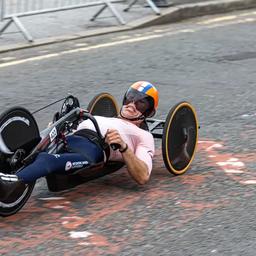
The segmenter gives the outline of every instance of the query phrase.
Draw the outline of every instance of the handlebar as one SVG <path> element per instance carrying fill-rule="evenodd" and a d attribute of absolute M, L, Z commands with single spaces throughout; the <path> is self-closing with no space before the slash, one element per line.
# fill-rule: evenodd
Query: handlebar
<path fill-rule="evenodd" d="M 100 129 L 96 120 L 90 113 L 86 112 L 82 112 L 82 117 L 85 119 L 87 119 L 91 120 L 95 128 L 98 135 L 103 142 L 105 140 L 100 131 Z M 112 143 L 111 145 L 110 143 L 110 147 L 114 150 L 116 150 L 120 148 L 121 146 L 121 145 L 116 143 Z"/>
<path fill-rule="evenodd" d="M 97 134 L 104 144 L 104 139 L 103 135 L 102 135 L 98 124 L 94 116 L 85 110 L 84 110 L 79 107 L 77 107 L 58 120 L 49 127 L 44 130 L 40 133 L 41 139 L 39 143 L 29 155 L 23 160 L 24 164 L 26 164 L 33 160 L 36 155 L 40 152 L 46 150 L 55 140 L 63 129 L 63 124 L 68 123 L 77 123 L 78 125 L 79 120 L 83 120 L 90 119 L 93 124 L 95 128 Z M 113 144 L 109 146 L 114 150 L 121 148 L 119 144 Z"/>
<path fill-rule="evenodd" d="M 104 140 L 104 139 L 103 135 L 102 135 L 98 124 L 96 120 L 93 115 L 92 115 L 88 112 L 87 112 L 84 110 L 80 109 L 80 112 L 81 118 L 85 120 L 88 119 L 92 122 L 95 128 L 96 132 L 100 138 L 100 139 Z"/>

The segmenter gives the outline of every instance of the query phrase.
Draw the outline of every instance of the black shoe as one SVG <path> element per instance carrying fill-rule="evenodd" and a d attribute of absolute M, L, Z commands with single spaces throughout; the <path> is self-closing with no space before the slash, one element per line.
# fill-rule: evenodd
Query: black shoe
<path fill-rule="evenodd" d="M 9 203 L 15 201 L 20 198 L 26 188 L 26 184 L 23 181 L 19 180 L 17 176 L 15 175 L 6 174 L 0 173 L 0 202 Z"/>

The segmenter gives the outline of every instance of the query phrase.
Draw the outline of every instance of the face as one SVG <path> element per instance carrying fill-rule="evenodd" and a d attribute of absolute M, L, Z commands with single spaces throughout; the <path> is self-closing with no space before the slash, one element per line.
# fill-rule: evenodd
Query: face
<path fill-rule="evenodd" d="M 125 106 L 130 105 L 128 104 L 133 103 L 133 106 L 135 106 L 136 110 L 143 114 L 148 110 L 150 109 L 150 105 L 148 96 L 142 93 L 140 93 L 135 90 L 130 89 L 125 95 L 124 97 L 123 104 Z"/>
<path fill-rule="evenodd" d="M 136 118 L 141 116 L 142 114 L 139 110 L 138 111 L 134 102 L 131 102 L 127 104 L 122 106 L 121 112 L 122 116 L 128 119 Z"/>

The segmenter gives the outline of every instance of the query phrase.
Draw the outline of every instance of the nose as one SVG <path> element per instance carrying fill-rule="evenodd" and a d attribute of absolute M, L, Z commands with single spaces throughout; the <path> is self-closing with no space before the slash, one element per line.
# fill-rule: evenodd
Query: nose
<path fill-rule="evenodd" d="M 127 104 L 128 106 L 131 105 L 135 107 L 135 103 L 136 102 L 132 101 Z"/>

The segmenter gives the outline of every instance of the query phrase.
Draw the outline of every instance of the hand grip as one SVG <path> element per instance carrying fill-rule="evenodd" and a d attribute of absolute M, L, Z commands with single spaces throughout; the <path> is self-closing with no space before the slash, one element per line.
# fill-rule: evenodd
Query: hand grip
<path fill-rule="evenodd" d="M 110 146 L 114 151 L 121 148 L 121 145 L 117 143 L 113 143 L 111 144 L 110 145 Z"/>

